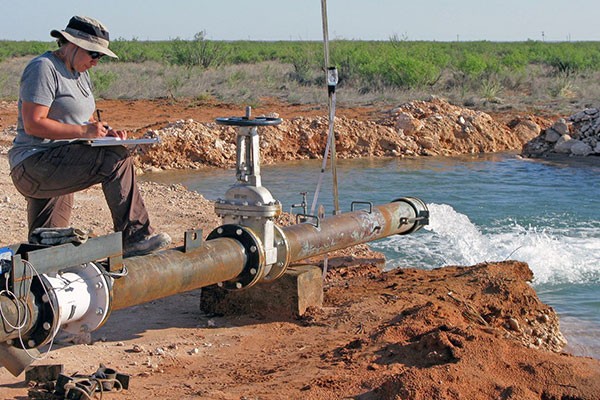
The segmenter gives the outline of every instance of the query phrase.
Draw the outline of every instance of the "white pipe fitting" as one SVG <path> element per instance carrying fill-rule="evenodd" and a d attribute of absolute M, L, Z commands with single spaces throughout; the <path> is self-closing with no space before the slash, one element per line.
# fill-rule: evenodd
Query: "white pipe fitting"
<path fill-rule="evenodd" d="M 90 332 L 101 326 L 108 316 L 110 303 L 110 288 L 112 284 L 112 278 L 105 274 L 102 268 L 97 266 L 93 263 L 88 263 L 62 271 L 53 277 L 44 274 L 40 276 L 47 292 L 42 298 L 44 302 L 49 302 L 54 314 L 52 327 L 54 331 L 50 337 L 54 337 L 60 328 L 74 334 L 78 334 Z"/>

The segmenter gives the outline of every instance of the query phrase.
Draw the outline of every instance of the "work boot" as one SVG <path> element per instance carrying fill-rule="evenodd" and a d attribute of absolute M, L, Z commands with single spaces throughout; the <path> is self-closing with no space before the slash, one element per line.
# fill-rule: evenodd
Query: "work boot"
<path fill-rule="evenodd" d="M 145 255 L 153 252 L 165 247 L 171 243 L 171 238 L 168 234 L 164 233 L 159 233 L 148 236 L 141 240 L 133 243 L 125 244 L 123 250 L 123 257 L 126 258 L 128 257 Z"/>

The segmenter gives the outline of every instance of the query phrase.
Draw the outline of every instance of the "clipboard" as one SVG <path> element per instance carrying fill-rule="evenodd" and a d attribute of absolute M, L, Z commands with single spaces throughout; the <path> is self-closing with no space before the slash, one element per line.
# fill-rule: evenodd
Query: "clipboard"
<path fill-rule="evenodd" d="M 128 139 L 119 139 L 115 137 L 102 137 L 104 138 L 86 139 L 82 142 L 92 147 L 109 146 L 131 146 L 151 144 L 156 144 L 160 142 L 160 140 L 158 137 L 152 138 Z"/>

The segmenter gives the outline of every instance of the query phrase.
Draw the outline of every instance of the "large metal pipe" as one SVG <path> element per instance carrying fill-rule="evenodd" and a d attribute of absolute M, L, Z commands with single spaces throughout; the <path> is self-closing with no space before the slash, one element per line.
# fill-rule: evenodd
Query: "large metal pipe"
<path fill-rule="evenodd" d="M 115 310 L 140 304 L 172 295 L 222 282 L 233 280 L 241 274 L 246 264 L 247 258 L 245 247 L 238 241 L 232 238 L 221 237 L 204 242 L 197 250 L 186 253 L 176 249 L 139 257 L 127 258 L 125 263 L 128 270 L 127 277 L 115 280 L 111 308 Z M 415 231 L 427 223 L 427 218 L 422 216 L 428 209 L 419 199 L 403 198 L 391 203 L 374 207 L 370 210 L 361 210 L 338 215 L 325 219 L 314 225 L 306 223 L 283 227 L 281 231 L 288 246 L 287 265 L 283 266 L 285 270 L 290 263 L 339 249 L 375 240 L 396 234 L 403 234 Z"/>
<path fill-rule="evenodd" d="M 246 250 L 240 242 L 231 238 L 221 237 L 206 241 L 196 249 L 186 252 L 181 249 L 172 249 L 149 255 L 125 259 L 127 276 L 114 280 L 110 310 L 116 310 L 141 304 L 158 299 L 219 283 L 233 280 L 241 274 L 247 261 Z M 374 207 L 370 210 L 360 210 L 334 216 L 322 220 L 317 224 L 304 223 L 288 226 L 281 229 L 284 239 L 288 243 L 285 269 L 291 263 L 332 251 L 398 234 L 409 233 L 421 227 L 427 222 L 418 219 L 421 211 L 426 209 L 423 203 L 415 199 L 402 199 L 391 203 Z M 16 322 L 18 317 L 15 303 L 2 295 L 0 298 L 5 320 Z M 5 327 L 3 336 L 0 331 L 0 342 L 14 337 L 13 332 Z M 26 321 L 28 325 L 35 319 L 37 307 L 33 304 L 29 304 L 31 320 Z M 21 331 L 26 331 L 30 326 L 26 326 Z"/>
<path fill-rule="evenodd" d="M 320 221 L 318 225 L 306 224 L 298 224 L 282 228 L 289 245 L 289 261 L 293 262 L 351 246 L 372 241 L 393 235 L 413 232 L 427 223 L 427 217 L 421 216 L 427 207 L 420 200 L 411 198 L 403 198 L 388 204 L 377 206 L 370 210 L 364 210 L 341 214 Z"/>
<path fill-rule="evenodd" d="M 111 309 L 116 310 L 144 303 L 161 298 L 231 280 L 240 275 L 246 262 L 246 255 L 243 247 L 237 240 L 226 238 L 219 238 L 202 243 L 200 247 L 187 253 L 177 249 L 163 251 L 159 253 L 126 259 L 127 277 L 116 279 L 113 286 L 113 298 Z"/>

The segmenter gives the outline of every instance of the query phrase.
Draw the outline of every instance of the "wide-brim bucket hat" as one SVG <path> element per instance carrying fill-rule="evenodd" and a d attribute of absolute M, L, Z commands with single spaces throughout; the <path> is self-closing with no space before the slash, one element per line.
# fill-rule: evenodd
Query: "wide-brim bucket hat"
<path fill-rule="evenodd" d="M 52 30 L 50 33 L 51 37 L 62 38 L 86 50 L 99 52 L 106 55 L 115 58 L 119 57 L 109 49 L 109 33 L 106 27 L 100 22 L 92 18 L 83 16 L 73 16 L 64 30 Z"/>

